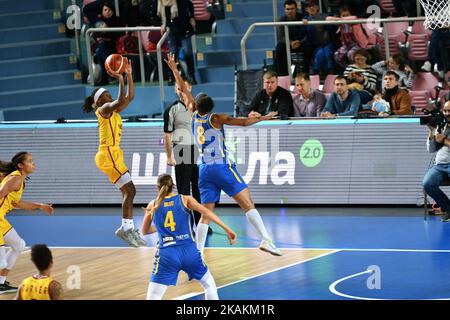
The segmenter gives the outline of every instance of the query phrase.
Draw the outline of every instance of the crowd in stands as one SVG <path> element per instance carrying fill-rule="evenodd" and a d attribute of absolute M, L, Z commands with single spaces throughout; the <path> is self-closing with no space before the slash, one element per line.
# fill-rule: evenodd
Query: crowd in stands
<path fill-rule="evenodd" d="M 84 21 L 87 26 L 100 28 L 116 27 L 155 26 L 160 27 L 160 32 L 156 31 L 146 32 L 144 42 L 148 43 L 147 51 L 155 50 L 157 43 L 166 29 L 170 28 L 167 51 L 174 53 L 183 68 L 184 76 L 191 84 L 196 84 L 193 51 L 191 43 L 191 38 L 194 33 L 209 32 L 215 15 L 208 15 L 209 20 L 196 21 L 193 1 L 189 0 L 119 0 L 120 18 L 115 14 L 115 0 L 95 0 L 93 1 L 84 1 L 83 11 Z M 136 54 L 138 50 L 136 33 L 130 34 L 111 32 L 95 33 L 94 62 L 101 67 L 101 77 L 95 81 L 97 85 L 103 85 L 108 83 L 109 78 L 104 67 L 104 61 L 111 53 L 127 53 Z M 216 0 L 208 0 L 205 6 L 211 2 L 211 8 Z"/>
<path fill-rule="evenodd" d="M 421 61 L 408 61 L 407 51 L 397 50 L 386 61 L 379 43 L 370 42 L 371 37 L 383 38 L 382 34 L 376 34 L 376 30 L 368 30 L 364 24 L 309 24 L 313 21 L 334 21 L 351 20 L 369 17 L 371 13 L 364 11 L 368 6 L 379 3 L 375 0 L 322 0 L 322 13 L 316 0 L 299 1 L 291 0 L 284 0 L 284 13 L 277 21 L 297 21 L 302 23 L 288 28 L 291 59 L 294 63 L 294 73 L 288 65 L 284 27 L 277 27 L 277 42 L 274 54 L 274 64 L 270 71 L 264 75 L 264 89 L 256 93 L 249 108 L 241 111 L 241 115 L 252 116 L 264 115 L 271 111 L 278 111 L 282 119 L 287 117 L 336 116 L 353 116 L 362 111 L 382 116 L 393 115 L 413 115 L 415 110 L 409 91 L 413 88 L 415 77 L 418 72 L 434 72 L 444 86 L 449 86 L 444 74 L 449 68 L 448 50 L 450 43 L 450 30 L 446 28 L 430 31 L 428 58 Z M 196 84 L 193 51 L 191 44 L 191 36 L 197 31 L 198 23 L 195 18 L 193 0 L 119 0 L 121 13 L 120 18 L 115 15 L 113 1 L 86 1 L 83 10 L 85 20 L 90 26 L 113 27 L 143 25 L 160 26 L 160 32 L 148 32 L 151 42 L 157 42 L 168 26 L 171 30 L 168 42 L 168 51 L 174 53 L 183 68 L 184 77 L 192 84 Z M 119 44 L 132 36 L 121 33 L 105 33 L 96 33 L 95 59 L 102 69 L 106 57 L 110 54 L 116 52 Z M 403 1 L 393 0 L 397 16 L 417 16 L 416 0 Z M 324 93 L 311 86 L 311 77 L 317 77 L 334 89 Z M 292 93 L 288 87 L 278 85 L 278 77 L 289 77 L 294 76 L 296 84 Z M 104 84 L 108 82 L 106 71 L 102 70 L 102 78 L 95 84 Z M 211 3 L 217 1 L 207 0 Z"/>
<path fill-rule="evenodd" d="M 317 0 L 302 1 L 301 8 L 295 0 L 284 0 L 285 13 L 277 21 L 297 21 L 303 24 L 288 27 L 291 55 L 302 63 L 296 63 L 293 74 L 287 63 L 286 40 L 284 34 L 284 27 L 278 27 L 275 54 L 274 69 L 281 78 L 296 74 L 292 105 L 283 107 L 283 114 L 287 113 L 291 116 L 304 117 L 356 116 L 359 112 L 381 116 L 414 114 L 415 110 L 409 90 L 413 89 L 416 73 L 435 71 L 441 86 L 449 90 L 445 73 L 449 68 L 448 50 L 450 45 L 450 32 L 449 27 L 431 31 L 428 60 L 424 61 L 408 61 L 406 52 L 394 52 L 386 61 L 379 45 L 370 44 L 368 31 L 363 24 L 339 24 L 310 25 L 310 21 L 333 21 L 352 20 L 369 17 L 364 11 L 368 6 L 378 2 L 363 0 L 324 1 L 326 13 L 319 13 L 319 5 Z M 416 1 L 393 1 L 397 16 L 417 16 Z M 331 74 L 333 91 L 328 91 L 325 96 L 316 89 L 311 88 L 310 76 L 325 79 L 325 85 Z M 276 111 L 277 105 L 256 108 L 253 101 L 250 110 Z M 270 99 L 260 99 L 260 104 L 270 102 Z M 298 54 L 302 54 L 302 59 L 297 59 Z M 413 62 L 415 66 L 415 70 L 410 66 Z M 273 72 L 265 76 L 274 76 Z M 270 91 L 264 89 L 269 96 Z M 255 97 L 261 97 L 260 92 Z M 268 83 L 264 78 L 264 84 Z M 249 116 L 254 115 L 250 111 Z M 378 37 L 383 38 L 381 33 Z"/>

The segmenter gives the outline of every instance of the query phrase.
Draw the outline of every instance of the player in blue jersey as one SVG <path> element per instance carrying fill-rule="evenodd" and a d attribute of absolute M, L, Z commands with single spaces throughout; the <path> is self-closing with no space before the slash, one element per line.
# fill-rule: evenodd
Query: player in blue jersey
<path fill-rule="evenodd" d="M 169 55 L 166 62 L 173 73 L 179 87 L 189 102 L 189 108 L 192 113 L 192 125 L 195 141 L 201 152 L 199 167 L 199 187 L 202 204 L 211 211 L 215 209 L 215 204 L 219 202 L 221 189 L 236 201 L 244 212 L 249 222 L 254 226 L 261 238 L 259 249 L 281 257 L 282 253 L 276 246 L 268 234 L 262 219 L 253 202 L 247 185 L 236 169 L 235 165 L 227 155 L 223 125 L 248 126 L 264 120 L 268 120 L 276 116 L 277 112 L 272 112 L 266 115 L 249 118 L 234 118 L 225 114 L 217 114 L 212 112 L 214 105 L 212 98 L 202 92 L 194 99 L 184 83 L 177 69 L 177 65 L 173 56 Z M 206 241 L 209 219 L 203 215 L 197 226 L 196 235 L 197 246 L 202 253 Z"/>
<path fill-rule="evenodd" d="M 148 204 L 142 226 L 142 234 L 158 232 L 158 246 L 155 256 L 155 260 L 147 295 L 147 300 L 161 300 L 168 286 L 176 284 L 179 271 L 184 271 L 189 275 L 189 280 L 194 279 L 198 280 L 205 290 L 205 300 L 217 300 L 218 296 L 215 282 L 205 263 L 203 262 L 201 254 L 196 245 L 193 237 L 190 222 L 190 210 L 197 211 L 204 217 L 214 222 L 224 229 L 231 245 L 236 242 L 236 234 L 211 211 L 201 205 L 191 196 L 172 194 L 174 184 L 170 175 L 164 173 L 158 177 L 157 185 L 158 189 L 158 197 Z"/>

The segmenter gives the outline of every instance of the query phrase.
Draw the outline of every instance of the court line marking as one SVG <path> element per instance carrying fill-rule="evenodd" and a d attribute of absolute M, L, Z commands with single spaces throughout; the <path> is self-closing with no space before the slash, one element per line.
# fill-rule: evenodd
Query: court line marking
<path fill-rule="evenodd" d="M 329 290 L 330 292 L 338 296 L 339 296 L 351 299 L 360 300 L 378 300 L 376 301 L 383 300 L 406 300 L 404 299 L 380 298 L 373 298 L 354 296 L 342 293 L 336 289 L 336 286 L 342 282 L 349 279 L 365 274 L 369 274 L 373 273 L 373 270 L 365 270 L 365 271 L 348 276 L 337 280 L 331 284 L 330 283 Z M 450 300 L 450 298 L 425 299 L 420 299 L 414 298 L 416 299 L 409 299 L 412 300 Z"/>
<path fill-rule="evenodd" d="M 390 248 L 383 249 L 369 248 L 316 248 L 294 247 L 284 248 L 280 247 L 281 250 L 301 250 L 306 251 L 310 250 L 323 251 L 337 251 L 360 252 L 413 252 L 436 253 L 450 253 L 450 249 L 412 249 Z M 50 249 L 110 249 L 133 250 L 144 250 L 155 249 L 155 247 L 139 247 L 141 248 L 127 247 L 103 246 L 101 247 L 97 246 L 93 247 L 89 246 L 49 246 Z M 212 249 L 226 250 L 243 249 L 247 249 L 260 250 L 256 247 L 229 247 L 205 247 L 205 250 Z M 27 253 L 31 248 L 27 247 Z M 21 252 L 25 254 L 25 251 Z"/>
<path fill-rule="evenodd" d="M 252 276 L 241 279 L 221 286 L 217 287 L 217 289 L 220 289 L 245 281 L 258 277 L 274 272 L 291 267 L 297 265 L 298 265 L 317 259 L 333 254 L 339 252 L 339 250 L 333 250 L 335 251 L 328 252 L 311 258 L 294 263 L 281 267 L 277 268 Z M 192 293 L 187 294 L 171 299 L 174 300 L 183 300 L 205 293 L 203 292 L 194 292 Z"/>

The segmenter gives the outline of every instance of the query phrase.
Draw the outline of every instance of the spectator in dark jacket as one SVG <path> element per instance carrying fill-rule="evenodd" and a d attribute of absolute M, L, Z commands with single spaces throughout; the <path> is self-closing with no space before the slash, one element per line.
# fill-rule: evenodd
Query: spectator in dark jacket
<path fill-rule="evenodd" d="M 291 53 L 298 52 L 303 54 L 303 63 L 301 71 L 309 73 L 310 65 L 312 54 L 312 49 L 307 41 L 307 36 L 305 26 L 299 25 L 297 26 L 292 26 L 288 27 Z M 275 57 L 275 62 L 278 75 L 284 76 L 289 74 L 287 63 L 286 40 L 285 37 L 284 26 L 277 27 L 277 43 Z M 303 13 L 296 11 L 298 10 L 296 1 L 292 0 L 285 0 L 284 7 L 285 14 L 279 18 L 278 22 L 302 21 L 304 16 Z M 296 70 L 296 73 L 300 70 Z"/>
<path fill-rule="evenodd" d="M 248 117 L 263 116 L 272 111 L 277 111 L 281 119 L 286 119 L 293 116 L 293 102 L 291 93 L 278 85 L 278 77 L 276 73 L 272 71 L 268 71 L 263 75 L 263 80 L 264 89 L 257 93 L 251 102 Z"/>
<path fill-rule="evenodd" d="M 174 54 L 177 59 L 183 61 L 186 65 L 185 75 L 191 84 L 196 84 L 193 51 L 191 42 L 191 38 L 195 31 L 196 25 L 194 17 L 194 8 L 191 0 L 158 0 L 158 5 L 157 12 L 162 21 L 161 32 L 165 32 L 166 27 L 170 27 L 170 32 L 168 40 L 170 52 Z"/>

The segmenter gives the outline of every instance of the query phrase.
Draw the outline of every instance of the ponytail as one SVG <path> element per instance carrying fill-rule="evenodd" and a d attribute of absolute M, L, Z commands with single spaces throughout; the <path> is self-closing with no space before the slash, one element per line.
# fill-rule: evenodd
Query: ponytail
<path fill-rule="evenodd" d="M 173 188 L 173 181 L 171 176 L 167 174 L 163 174 L 158 177 L 157 183 L 159 188 L 159 192 L 151 210 L 145 210 L 149 213 L 147 214 L 153 215 L 156 210 L 161 206 L 166 196 L 170 194 L 172 192 Z"/>
<path fill-rule="evenodd" d="M 4 178 L 5 177 L 14 171 L 18 170 L 18 165 L 19 163 L 23 163 L 28 152 L 20 152 L 16 154 L 15 154 L 13 158 L 9 162 L 1 161 L 0 159 L 0 177 Z"/>
<path fill-rule="evenodd" d="M 94 99 L 95 93 L 101 88 L 97 88 L 92 92 L 90 96 L 85 97 L 83 106 L 82 108 L 85 113 L 89 113 L 95 110 L 95 104 Z"/>

